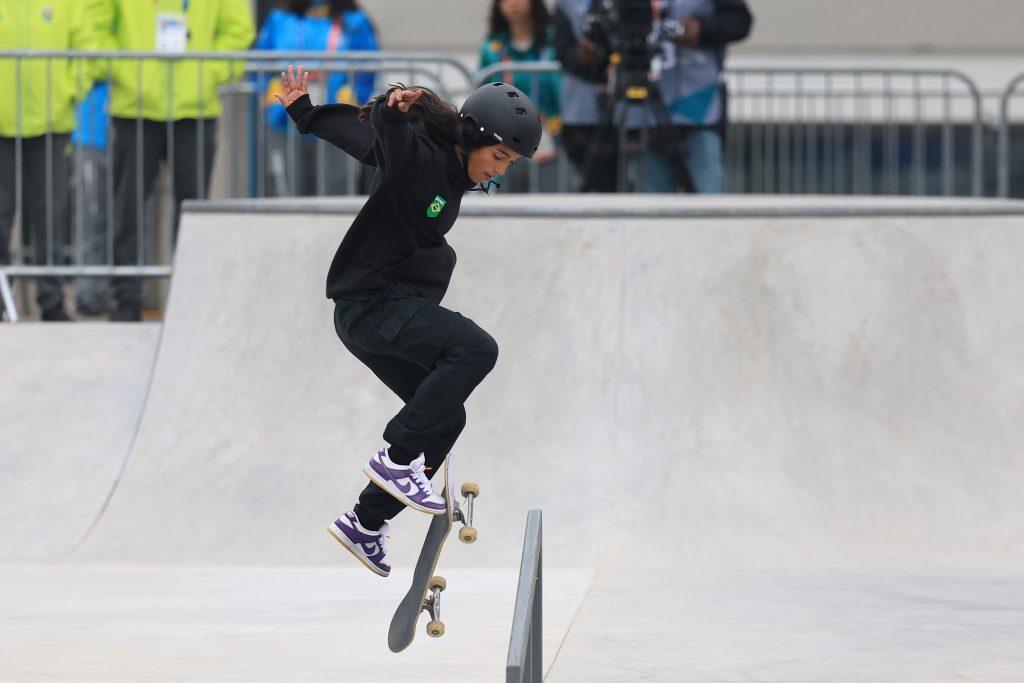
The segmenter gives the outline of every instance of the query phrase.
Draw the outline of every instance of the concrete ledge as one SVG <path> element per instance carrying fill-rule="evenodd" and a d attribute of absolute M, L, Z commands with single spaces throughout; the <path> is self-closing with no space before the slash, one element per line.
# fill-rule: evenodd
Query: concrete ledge
<path fill-rule="evenodd" d="M 996 199 L 952 198 L 796 196 L 774 195 L 722 195 L 718 196 L 595 194 L 544 194 L 540 195 L 498 195 L 491 197 L 465 197 L 460 212 L 461 216 L 616 218 L 785 218 L 916 217 L 939 216 L 993 216 L 1024 215 L 1024 201 Z M 360 211 L 367 198 L 361 197 L 246 199 L 184 202 L 184 211 L 193 213 L 270 214 L 328 214 L 351 215 Z"/>

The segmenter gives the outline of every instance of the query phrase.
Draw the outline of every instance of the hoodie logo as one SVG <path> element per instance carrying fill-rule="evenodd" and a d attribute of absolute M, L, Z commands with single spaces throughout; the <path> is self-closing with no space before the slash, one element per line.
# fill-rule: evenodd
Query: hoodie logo
<path fill-rule="evenodd" d="M 446 201 L 439 195 L 435 195 L 434 199 L 428 207 L 427 212 L 427 218 L 436 218 L 446 205 Z"/>
<path fill-rule="evenodd" d="M 54 10 L 52 5 L 48 5 L 41 8 L 41 15 L 44 22 L 49 23 L 53 22 L 54 14 Z"/>

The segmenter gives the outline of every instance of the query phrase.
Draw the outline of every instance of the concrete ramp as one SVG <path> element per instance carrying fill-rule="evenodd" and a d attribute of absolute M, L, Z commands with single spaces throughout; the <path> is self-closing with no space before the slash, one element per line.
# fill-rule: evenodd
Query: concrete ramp
<path fill-rule="evenodd" d="M 572 197 L 470 201 L 450 239 L 461 258 L 447 302 L 494 334 L 502 349 L 497 369 L 469 400 L 469 426 L 456 449 L 460 476 L 481 482 L 478 545 L 450 552 L 450 564 L 516 565 L 527 508 L 545 509 L 545 558 L 550 565 L 778 568 L 1019 569 L 1024 566 L 1024 508 L 1019 503 L 1023 473 L 1024 301 L 1016 284 L 1024 252 L 1020 207 L 1008 202 Z M 359 467 L 380 443 L 383 426 L 400 405 L 337 341 L 324 291 L 325 270 L 359 203 L 308 201 L 192 206 L 184 215 L 166 327 L 148 405 L 124 476 L 105 515 L 75 557 L 83 561 L 182 563 L 320 564 L 340 561 L 322 527 L 351 503 L 364 482 Z M 411 565 L 427 520 L 406 512 L 393 527 L 394 562 Z"/>
<path fill-rule="evenodd" d="M 0 462 L 0 561 L 48 561 L 61 559 L 75 548 L 102 510 L 125 463 L 143 407 L 160 332 L 159 325 L 43 324 L 0 325 Z"/>

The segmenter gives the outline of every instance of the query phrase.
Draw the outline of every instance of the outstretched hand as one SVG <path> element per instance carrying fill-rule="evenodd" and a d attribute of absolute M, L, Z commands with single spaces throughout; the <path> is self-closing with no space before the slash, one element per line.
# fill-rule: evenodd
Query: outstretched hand
<path fill-rule="evenodd" d="M 395 89 L 390 93 L 387 105 L 389 107 L 396 106 L 402 113 L 408 113 L 409 109 L 419 98 L 424 92 L 419 89 Z"/>
<path fill-rule="evenodd" d="M 297 75 L 290 64 L 287 72 L 281 72 L 281 78 L 284 89 L 284 93 L 275 93 L 276 98 L 287 108 L 297 100 L 304 95 L 308 95 L 309 91 L 308 82 L 309 74 L 300 64 Z"/>

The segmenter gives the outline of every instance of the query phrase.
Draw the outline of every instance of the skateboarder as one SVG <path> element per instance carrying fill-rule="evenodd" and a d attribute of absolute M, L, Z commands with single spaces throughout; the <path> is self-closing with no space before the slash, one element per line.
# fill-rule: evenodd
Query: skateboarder
<path fill-rule="evenodd" d="M 471 320 L 441 306 L 457 257 L 444 238 L 456 220 L 464 192 L 474 189 L 488 190 L 491 183 L 521 157 L 531 158 L 540 143 L 541 123 L 536 108 L 521 91 L 505 83 L 490 83 L 473 92 L 459 111 L 429 89 L 394 86 L 361 109 L 346 105 L 313 106 L 308 96 L 307 75 L 302 68 L 281 75 L 286 90 L 279 98 L 301 134 L 313 133 L 377 169 L 370 195 L 341 242 L 327 276 L 327 297 L 335 302 L 334 325 L 341 342 L 406 404 L 383 430 L 386 446 L 373 455 L 363 470 L 371 480 L 354 507 L 328 527 L 339 542 L 377 575 L 388 576 L 386 522 L 407 506 L 428 514 L 445 514 L 445 502 L 430 482 L 466 424 L 465 400 L 495 365 L 499 348 L 493 338 Z"/>

